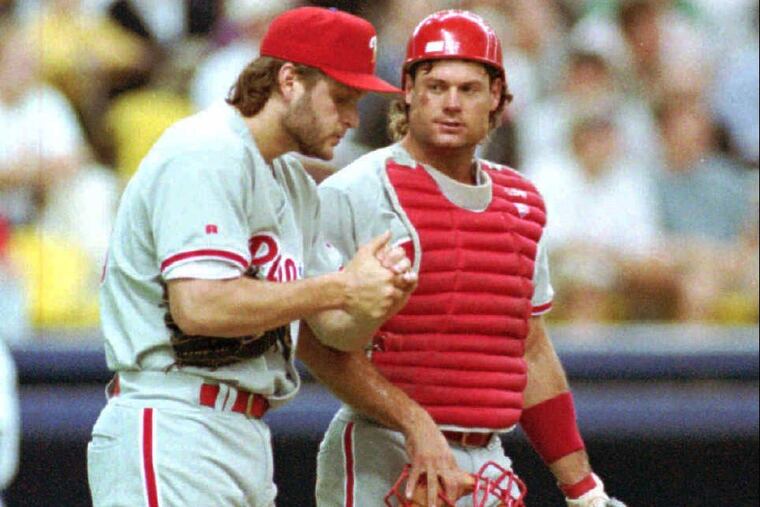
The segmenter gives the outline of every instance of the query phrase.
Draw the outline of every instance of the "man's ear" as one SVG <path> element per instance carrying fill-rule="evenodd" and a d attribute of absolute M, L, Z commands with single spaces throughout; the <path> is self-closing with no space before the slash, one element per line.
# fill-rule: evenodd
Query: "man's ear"
<path fill-rule="evenodd" d="M 298 75 L 294 65 L 289 62 L 285 62 L 278 72 L 277 80 L 278 84 L 278 89 L 285 102 L 288 103 L 293 99 L 296 89 L 299 85 Z"/>
<path fill-rule="evenodd" d="M 411 75 L 405 73 L 403 80 L 403 85 L 404 101 L 407 106 L 411 105 L 411 99 L 413 91 L 414 85 L 414 81 Z"/>
<path fill-rule="evenodd" d="M 502 92 L 503 88 L 505 85 L 505 80 L 498 78 L 500 79 L 494 79 L 491 84 L 490 89 L 492 103 L 491 108 L 491 113 L 497 110 L 501 102 Z"/>

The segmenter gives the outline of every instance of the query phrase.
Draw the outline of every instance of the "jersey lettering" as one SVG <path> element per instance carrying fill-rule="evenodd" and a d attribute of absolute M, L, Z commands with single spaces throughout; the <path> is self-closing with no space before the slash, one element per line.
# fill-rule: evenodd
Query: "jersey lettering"
<path fill-rule="evenodd" d="M 302 271 L 299 267 L 295 258 L 282 251 L 280 244 L 276 236 L 270 233 L 259 233 L 250 238 L 249 243 L 249 248 L 252 260 L 251 264 L 259 268 L 267 280 L 275 282 L 287 282 L 297 280 Z"/>

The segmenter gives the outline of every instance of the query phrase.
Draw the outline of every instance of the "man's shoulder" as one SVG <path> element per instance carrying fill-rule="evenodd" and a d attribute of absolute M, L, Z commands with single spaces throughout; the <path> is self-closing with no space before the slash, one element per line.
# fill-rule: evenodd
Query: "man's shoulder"
<path fill-rule="evenodd" d="M 388 158 L 392 156 L 392 151 L 390 146 L 372 151 L 358 158 L 350 164 L 327 178 L 320 185 L 320 187 L 345 190 L 350 189 L 363 188 L 381 185 L 381 180 L 380 176 Z"/>
<path fill-rule="evenodd" d="M 207 150 L 219 152 L 229 152 L 233 154 L 243 150 L 240 138 L 228 122 L 222 105 L 217 104 L 178 121 L 171 126 L 165 131 L 160 140 L 167 147 L 173 147 L 184 151 Z"/>
<path fill-rule="evenodd" d="M 245 146 L 240 137 L 218 113 L 209 108 L 182 119 L 167 128 L 150 150 L 143 163 L 149 167 L 161 167 L 174 166 L 186 172 L 198 168 L 213 172 L 214 167 L 227 172 L 234 167 L 245 168 Z"/>
<path fill-rule="evenodd" d="M 516 183 L 526 185 L 535 190 L 535 186 L 529 177 L 510 166 L 482 159 L 480 159 L 481 166 L 486 170 L 492 171 L 499 175 L 504 177 L 494 183 L 501 184 L 512 184 Z"/>

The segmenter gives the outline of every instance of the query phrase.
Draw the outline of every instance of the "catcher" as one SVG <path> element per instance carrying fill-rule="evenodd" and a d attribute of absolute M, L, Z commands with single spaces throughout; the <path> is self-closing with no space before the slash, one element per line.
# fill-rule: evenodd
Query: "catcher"
<path fill-rule="evenodd" d="M 321 219 L 327 240 L 348 260 L 362 243 L 379 231 L 391 229 L 394 244 L 403 246 L 419 277 L 419 285 L 403 309 L 383 324 L 367 351 L 344 352 L 327 349 L 304 327 L 298 356 L 345 403 L 329 426 L 319 451 L 316 493 L 318 507 L 379 506 L 406 464 L 410 464 L 402 498 L 420 503 L 413 490 L 424 479 L 424 505 L 440 505 L 442 493 L 450 504 L 473 484 L 500 485 L 498 500 L 472 496 L 475 505 L 522 505 L 525 490 L 511 472 L 511 462 L 502 448 L 500 435 L 520 424 L 555 477 L 570 507 L 612 506 L 601 481 L 593 473 L 577 426 L 572 395 L 541 316 L 550 309 L 553 295 L 542 238 L 547 219 L 542 198 L 532 183 L 514 170 L 478 159 L 474 151 L 498 122 L 511 97 L 507 88 L 500 40 L 483 19 L 467 11 L 441 11 L 421 21 L 411 36 L 402 73 L 404 96 L 392 109 L 391 130 L 400 142 L 364 156 L 320 184 L 320 195 L 326 206 Z M 466 496 L 457 505 L 468 505 Z"/>
<path fill-rule="evenodd" d="M 417 280 L 402 249 L 388 248 L 389 233 L 378 234 L 340 271 L 318 230 L 319 201 L 314 183 L 290 151 L 329 160 L 343 135 L 358 123 L 357 102 L 365 91 L 396 92 L 395 88 L 374 76 L 376 36 L 371 23 L 346 13 L 320 8 L 302 8 L 286 12 L 273 21 L 261 45 L 261 56 L 243 70 L 227 99 L 170 127 L 149 152 L 122 197 L 102 278 L 101 312 L 107 362 L 116 375 L 106 390 L 109 398 L 94 427 L 88 449 L 88 477 L 94 506 L 205 506 L 268 507 L 274 504 L 273 462 L 269 428 L 261 419 L 267 410 L 291 400 L 301 384 L 293 361 L 295 320 L 304 319 L 331 346 L 345 351 L 362 347 L 384 319 L 402 306 Z"/>

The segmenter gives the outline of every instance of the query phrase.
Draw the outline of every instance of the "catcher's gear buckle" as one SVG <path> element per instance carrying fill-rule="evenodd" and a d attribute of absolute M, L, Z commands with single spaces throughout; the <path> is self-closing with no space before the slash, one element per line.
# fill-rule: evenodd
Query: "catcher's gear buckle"
<path fill-rule="evenodd" d="M 483 507 L 494 505 L 501 507 L 525 507 L 524 499 L 527 492 L 525 484 L 510 470 L 501 466 L 494 462 L 488 462 L 481 467 L 477 473 L 471 476 L 472 481 L 462 496 L 471 495 L 473 507 Z M 406 465 L 394 485 L 384 497 L 386 507 L 417 507 L 422 505 L 419 501 L 406 499 L 402 491 L 405 484 L 408 479 L 411 465 Z M 454 507 L 458 499 L 449 499 L 444 492 L 439 491 L 437 505 L 444 507 Z M 493 504 L 495 500 L 499 503 Z"/>

